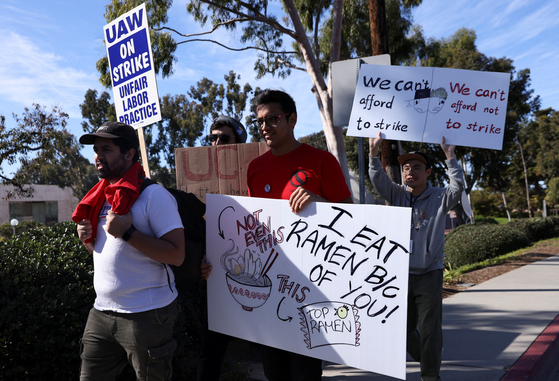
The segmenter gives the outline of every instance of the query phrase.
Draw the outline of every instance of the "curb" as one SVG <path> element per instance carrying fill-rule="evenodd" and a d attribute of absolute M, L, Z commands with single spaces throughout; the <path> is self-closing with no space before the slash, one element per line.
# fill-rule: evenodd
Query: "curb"
<path fill-rule="evenodd" d="M 509 371 L 504 376 L 500 381 L 546 381 L 557 368 L 557 359 L 559 356 L 559 314 L 538 337 L 526 351 L 514 364 Z"/>

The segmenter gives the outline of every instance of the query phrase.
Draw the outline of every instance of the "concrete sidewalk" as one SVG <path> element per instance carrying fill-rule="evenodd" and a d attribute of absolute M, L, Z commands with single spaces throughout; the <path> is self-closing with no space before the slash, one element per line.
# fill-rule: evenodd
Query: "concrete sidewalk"
<path fill-rule="evenodd" d="M 440 375 L 443 381 L 514 381 L 527 380 L 556 381 L 557 369 L 559 362 L 559 255 L 522 267 L 444 299 L 443 304 L 443 318 L 444 344 L 443 361 Z M 387 381 L 397 379 L 325 362 L 322 380 Z M 407 380 L 420 381 L 419 363 L 407 361 Z M 251 375 L 256 380 L 266 380 L 260 365 L 255 363 Z"/>

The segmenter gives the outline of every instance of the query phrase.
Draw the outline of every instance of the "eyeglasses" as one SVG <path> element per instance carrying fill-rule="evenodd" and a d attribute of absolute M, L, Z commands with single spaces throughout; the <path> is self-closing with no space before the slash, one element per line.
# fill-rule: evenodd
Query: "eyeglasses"
<path fill-rule="evenodd" d="M 228 143 L 234 136 L 227 134 L 211 134 L 209 135 L 208 135 L 210 142 L 217 142 L 219 138 L 219 140 L 224 143 Z"/>
<path fill-rule="evenodd" d="M 285 114 L 277 115 L 273 115 L 267 116 L 264 118 L 260 118 L 253 120 L 253 123 L 259 128 L 263 128 L 265 123 L 270 127 L 274 128 L 277 126 L 278 120 L 281 117 L 286 116 L 292 114 L 290 113 L 283 113 Z"/>
<path fill-rule="evenodd" d="M 402 167 L 404 173 L 409 173 L 413 171 L 414 172 L 418 172 L 426 170 L 426 168 L 420 165 L 414 165 L 413 167 L 408 165 L 406 165 Z"/>

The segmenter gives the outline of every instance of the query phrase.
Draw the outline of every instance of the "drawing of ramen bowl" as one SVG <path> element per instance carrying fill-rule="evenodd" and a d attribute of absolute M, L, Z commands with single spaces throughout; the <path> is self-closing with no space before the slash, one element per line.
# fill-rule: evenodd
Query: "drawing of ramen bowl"
<path fill-rule="evenodd" d="M 257 279 L 253 277 L 242 274 L 239 275 L 233 272 L 226 272 L 226 280 L 232 296 L 242 307 L 245 311 L 250 311 L 263 305 L 270 296 L 272 285 L 270 278 L 266 275 Z"/>

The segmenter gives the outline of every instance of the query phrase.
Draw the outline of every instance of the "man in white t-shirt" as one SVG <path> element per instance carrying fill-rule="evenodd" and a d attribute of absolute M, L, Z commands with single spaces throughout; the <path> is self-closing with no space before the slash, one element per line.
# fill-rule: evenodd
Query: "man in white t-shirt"
<path fill-rule="evenodd" d="M 184 259 L 184 239 L 183 228 L 174 197 L 161 186 L 153 185 L 139 191 L 146 174 L 138 162 L 139 142 L 135 131 L 131 126 L 116 122 L 106 122 L 94 133 L 80 136 L 80 144 L 92 144 L 95 152 L 94 158 L 100 181 L 81 201 L 73 215 L 73 220 L 78 223 L 77 231 L 80 239 L 93 255 L 94 265 L 94 286 L 96 293 L 94 305 L 89 314 L 82 341 L 82 360 L 80 380 L 113 380 L 128 363 L 135 369 L 137 380 L 170 380 L 172 372 L 171 362 L 176 343 L 172 335 L 177 313 L 177 292 L 172 271 L 167 265 L 180 265 Z"/>

